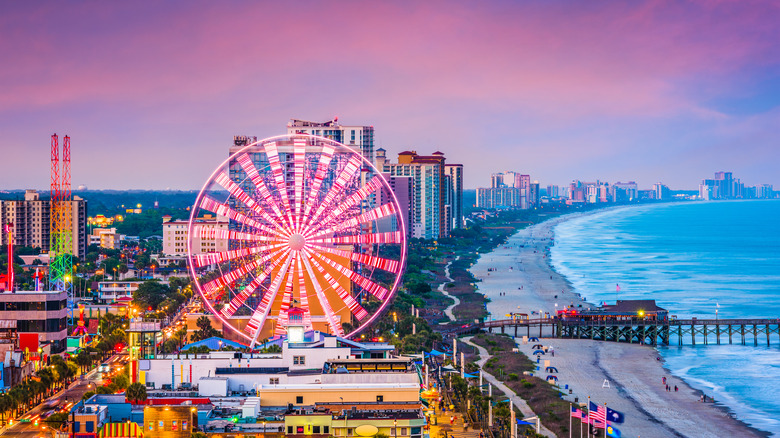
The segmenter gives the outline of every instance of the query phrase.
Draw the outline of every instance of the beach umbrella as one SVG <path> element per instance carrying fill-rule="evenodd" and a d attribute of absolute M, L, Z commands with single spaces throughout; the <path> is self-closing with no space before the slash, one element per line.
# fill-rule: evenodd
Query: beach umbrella
<path fill-rule="evenodd" d="M 534 355 L 540 354 L 544 354 L 546 353 L 542 350 L 537 350 L 532 353 Z"/>
<path fill-rule="evenodd" d="M 530 337 L 529 340 L 529 342 L 539 342 L 539 339 L 536 337 Z"/>
<path fill-rule="evenodd" d="M 555 373 L 559 372 L 556 367 L 553 367 L 551 366 L 546 368 L 546 371 L 550 373 Z"/>
<path fill-rule="evenodd" d="M 536 344 L 532 346 L 532 349 L 542 349 L 544 348 L 543 345 L 539 344 Z"/>

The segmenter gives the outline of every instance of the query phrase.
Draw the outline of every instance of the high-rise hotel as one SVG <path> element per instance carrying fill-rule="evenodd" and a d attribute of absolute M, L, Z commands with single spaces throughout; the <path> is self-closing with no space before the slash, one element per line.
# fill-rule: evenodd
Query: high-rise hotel
<path fill-rule="evenodd" d="M 408 178 L 408 199 L 409 211 L 407 217 L 407 233 L 412 238 L 435 239 L 448 236 L 452 229 L 463 227 L 463 166 L 459 164 L 446 164 L 444 153 L 436 151 L 431 155 L 420 155 L 415 151 L 405 151 L 398 154 L 398 163 L 392 163 L 387 159 L 385 150 L 380 148 L 376 152 L 376 167 L 388 177 L 392 184 L 401 186 L 400 180 Z"/>

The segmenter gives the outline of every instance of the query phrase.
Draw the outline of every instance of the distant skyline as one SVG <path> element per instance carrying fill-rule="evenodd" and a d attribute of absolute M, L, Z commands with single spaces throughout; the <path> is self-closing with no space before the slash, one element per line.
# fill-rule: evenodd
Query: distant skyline
<path fill-rule="evenodd" d="M 441 149 L 449 162 L 464 164 L 465 189 L 490 186 L 490 173 L 513 170 L 531 175 L 543 185 L 564 185 L 572 180 L 635 181 L 644 189 L 659 181 L 676 190 L 697 188 L 699 181 L 725 169 L 748 185 L 767 183 L 780 187 L 780 3 L 773 1 L 699 1 L 581 2 L 554 1 L 430 2 L 243 2 L 4 2 L 0 8 L 0 155 L 0 190 L 49 187 L 49 135 L 72 136 L 73 186 L 85 185 L 92 189 L 199 189 L 213 169 L 226 158 L 233 134 L 263 137 L 284 134 L 290 117 L 324 122 L 336 116 L 346 125 L 375 125 L 377 147 L 384 147 L 393 161 L 403 149 L 426 154 Z"/>

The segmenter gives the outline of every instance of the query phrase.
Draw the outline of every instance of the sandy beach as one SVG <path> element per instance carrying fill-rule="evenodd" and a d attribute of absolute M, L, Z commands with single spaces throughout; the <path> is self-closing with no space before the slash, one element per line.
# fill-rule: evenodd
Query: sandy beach
<path fill-rule="evenodd" d="M 569 385 L 573 393 L 565 398 L 570 401 L 587 402 L 589 395 L 595 403 L 604 404 L 626 414 L 626 423 L 614 425 L 621 430 L 623 437 L 757 437 L 766 435 L 733 418 L 728 411 L 714 403 L 700 402 L 701 393 L 667 371 L 655 350 L 647 346 L 584 340 L 556 339 L 543 339 L 541 343 L 553 347 L 555 354 L 542 356 L 542 361 L 549 360 L 551 366 L 558 368 L 559 386 Z M 583 215 L 576 213 L 551 219 L 520 231 L 508 239 L 506 244 L 481 257 L 470 270 L 479 281 L 479 291 L 491 299 L 487 306 L 491 318 L 502 319 L 510 312 L 526 313 L 533 319 L 540 313 L 554 314 L 556 310 L 568 305 L 591 307 L 589 303 L 573 291 L 566 279 L 555 272 L 549 264 L 549 249 L 554 243 L 553 229 L 558 223 Z M 531 345 L 518 345 L 519 350 L 530 357 Z M 671 389 L 668 393 L 662 380 L 665 376 Z M 678 392 L 673 391 L 676 384 Z"/>

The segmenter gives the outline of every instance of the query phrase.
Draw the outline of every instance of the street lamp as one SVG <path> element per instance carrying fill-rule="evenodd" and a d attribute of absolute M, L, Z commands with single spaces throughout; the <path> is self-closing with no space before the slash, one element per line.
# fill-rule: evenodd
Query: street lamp
<path fill-rule="evenodd" d="M 394 419 L 393 422 L 393 429 L 394 437 L 397 438 L 397 419 Z"/>

